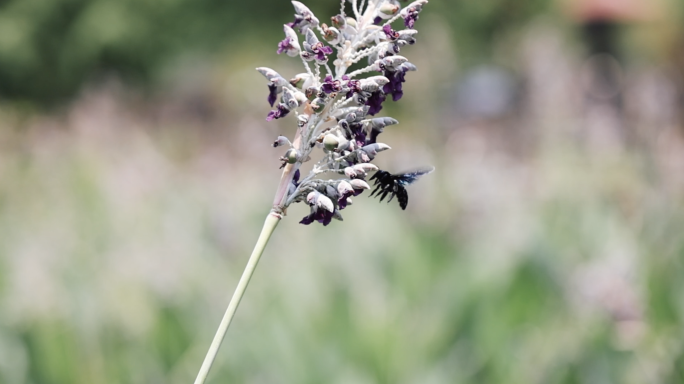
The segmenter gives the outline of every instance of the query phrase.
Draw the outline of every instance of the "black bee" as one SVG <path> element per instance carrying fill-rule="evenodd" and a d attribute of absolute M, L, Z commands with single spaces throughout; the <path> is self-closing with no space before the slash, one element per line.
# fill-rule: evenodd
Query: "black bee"
<path fill-rule="evenodd" d="M 435 167 L 428 167 L 413 171 L 395 174 L 390 173 L 379 169 L 369 180 L 375 180 L 375 188 L 370 195 L 371 197 L 377 193 L 377 196 L 380 196 L 380 201 L 383 201 L 386 196 L 390 193 L 389 203 L 396 194 L 400 207 L 404 210 L 406 209 L 408 202 L 408 195 L 405 186 L 410 185 L 423 175 L 433 172 Z"/>

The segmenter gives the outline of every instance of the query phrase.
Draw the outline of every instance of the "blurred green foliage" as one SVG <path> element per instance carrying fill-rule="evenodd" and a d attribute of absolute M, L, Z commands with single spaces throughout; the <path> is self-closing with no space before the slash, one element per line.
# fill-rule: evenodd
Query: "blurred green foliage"
<path fill-rule="evenodd" d="M 103 75 L 114 74 L 132 83 L 145 84 L 155 80 L 155 74 L 171 60 L 190 54 L 205 56 L 216 50 L 233 51 L 240 42 L 243 46 L 253 41 L 265 38 L 274 42 L 281 33 L 278 24 L 291 21 L 293 12 L 288 1 L 248 1 L 243 2 L 206 0 L 1 0 L 0 5 L 0 97 L 48 103 L 63 101 L 74 95 L 85 81 L 92 81 Z M 327 3 L 326 13 L 333 12 L 337 4 Z"/>
<path fill-rule="evenodd" d="M 158 80 L 159 72 L 179 57 L 193 55 L 210 59 L 215 52 L 225 52 L 234 55 L 256 43 L 260 47 L 267 41 L 274 46 L 281 34 L 280 24 L 291 21 L 293 12 L 288 1 L 266 0 L 238 2 L 214 0 L 1 0 L 0 5 L 0 97 L 49 105 L 69 100 L 85 82 L 96 80 L 104 76 L 114 75 L 132 84 L 145 85 Z M 479 63 L 490 57 L 497 41 L 509 39 L 511 33 L 535 16 L 548 9 L 549 0 L 524 1 L 489 0 L 474 2 L 434 2 L 425 11 L 425 15 L 440 15 L 451 27 L 465 63 Z M 333 15 L 340 5 L 333 1 L 317 1 L 308 5 L 319 15 Z"/>
<path fill-rule="evenodd" d="M 684 289 L 684 243 L 678 231 L 684 224 L 684 210 L 649 182 L 637 156 L 606 156 L 576 148 L 538 153 L 536 175 L 541 194 L 516 194 L 505 204 L 489 195 L 481 202 L 501 210 L 473 215 L 468 206 L 480 196 L 477 188 L 451 192 L 447 170 L 412 187 L 412 208 L 407 212 L 359 196 L 343 221 L 327 228 L 295 224 L 306 209 L 294 206 L 275 234 L 226 340 L 210 382 L 261 383 L 486 383 L 555 384 L 642 383 L 650 378 L 659 383 L 679 383 L 684 377 L 684 304 L 679 293 Z M 3 177 L 0 181 L 0 311 L 0 382 L 61 384 L 128 383 L 185 383 L 192 379 L 266 212 L 262 203 L 271 196 L 263 179 L 234 167 L 191 173 L 207 155 L 219 164 L 233 164 L 237 159 L 195 148 L 180 162 L 161 143 L 176 140 L 166 132 L 163 137 L 118 133 L 116 138 L 68 134 L 69 142 L 57 136 L 2 153 Z M 503 190 L 515 191 L 520 181 L 499 179 Z M 250 167 L 255 175 L 271 172 L 271 163 Z M 445 161 L 436 166 L 443 171 L 460 163 Z M 631 274 L 623 274 L 625 262 Z"/>

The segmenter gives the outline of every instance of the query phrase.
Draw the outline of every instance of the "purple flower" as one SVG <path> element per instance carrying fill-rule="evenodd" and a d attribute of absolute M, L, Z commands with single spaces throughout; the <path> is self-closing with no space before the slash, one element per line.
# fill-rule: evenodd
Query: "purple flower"
<path fill-rule="evenodd" d="M 376 16 L 374 20 L 373 19 L 373 24 L 375 25 L 379 25 L 381 24 L 383 19 L 379 16 Z"/>
<path fill-rule="evenodd" d="M 308 225 L 316 221 L 326 226 L 330 223 L 334 215 L 334 213 L 321 208 L 311 207 L 311 212 L 308 216 L 304 217 L 299 223 L 301 224 Z"/>
<path fill-rule="evenodd" d="M 286 53 L 290 54 L 289 53 L 293 51 L 299 51 L 291 44 L 292 40 L 290 37 L 285 37 L 285 39 L 278 43 L 278 45 L 277 54 Z"/>
<path fill-rule="evenodd" d="M 368 114 L 373 115 L 377 114 L 382 108 L 382 104 L 386 98 L 385 94 L 381 91 L 377 91 L 370 94 L 372 95 L 367 99 L 366 105 L 369 106 Z"/>
<path fill-rule="evenodd" d="M 385 25 L 383 28 L 383 32 L 384 32 L 388 40 L 393 42 L 397 40 L 400 36 L 398 32 L 392 29 L 390 25 Z"/>
<path fill-rule="evenodd" d="M 328 75 L 325 78 L 321 88 L 326 94 L 329 94 L 335 92 L 339 92 L 341 89 L 341 82 L 338 80 L 333 80 L 332 76 Z"/>
<path fill-rule="evenodd" d="M 295 18 L 294 22 L 285 24 L 292 28 L 297 28 L 301 32 L 303 32 L 311 26 L 315 27 L 319 25 L 319 21 L 307 7 L 302 4 L 298 2 L 293 2 L 296 11 Z"/>
<path fill-rule="evenodd" d="M 341 210 L 345 208 L 348 204 L 347 198 L 352 196 L 355 194 L 355 190 L 347 190 L 349 191 L 345 191 L 343 195 L 338 199 L 338 208 Z"/>
<path fill-rule="evenodd" d="M 361 125 L 362 124 L 350 124 L 350 130 L 356 142 L 359 146 L 363 146 L 366 145 L 366 134 L 364 130 Z"/>
<path fill-rule="evenodd" d="M 394 102 L 400 100 L 403 95 L 402 83 L 406 82 L 405 81 L 405 77 L 406 69 L 401 68 L 393 72 L 387 71 L 383 72 L 385 77 L 391 81 L 383 86 L 383 90 L 385 94 L 391 94 Z"/>
<path fill-rule="evenodd" d="M 317 43 L 311 47 L 312 52 L 317 56 L 315 57 L 318 62 L 324 63 L 328 60 L 326 55 L 332 54 L 333 52 L 332 48 L 328 46 L 323 45 L 323 43 L 319 42 Z"/>
<path fill-rule="evenodd" d="M 299 26 L 304 20 L 304 18 L 300 15 L 296 14 L 298 15 L 295 15 L 295 19 L 293 22 L 287 23 L 285 24 L 289 27 L 294 29 L 295 28 Z"/>
<path fill-rule="evenodd" d="M 361 93 L 362 91 L 361 87 L 360 86 L 360 81 L 356 80 L 349 80 L 348 76 L 345 75 L 341 78 L 344 80 L 348 80 L 346 84 L 345 83 L 345 88 L 348 90 L 346 94 L 346 98 L 348 99 L 353 96 L 354 93 Z"/>
<path fill-rule="evenodd" d="M 266 118 L 267 121 L 271 121 L 274 119 L 278 119 L 286 116 L 290 111 L 287 107 L 286 105 L 282 103 L 278 105 L 276 110 L 274 110 L 270 111 Z"/>
<path fill-rule="evenodd" d="M 413 29 L 415 22 L 419 17 L 418 16 L 420 10 L 415 7 L 410 7 L 406 9 L 406 11 L 401 15 L 404 19 L 404 24 L 406 28 Z"/>
<path fill-rule="evenodd" d="M 272 106 L 273 106 L 277 98 L 278 89 L 277 85 L 271 83 L 271 84 L 268 85 L 269 90 L 269 94 L 267 98 L 268 103 Z"/>
<path fill-rule="evenodd" d="M 288 23 L 284 24 L 293 29 L 297 28 L 301 32 L 303 28 L 310 24 L 311 17 L 303 16 L 305 15 L 295 14 L 295 18 L 293 22 Z"/>

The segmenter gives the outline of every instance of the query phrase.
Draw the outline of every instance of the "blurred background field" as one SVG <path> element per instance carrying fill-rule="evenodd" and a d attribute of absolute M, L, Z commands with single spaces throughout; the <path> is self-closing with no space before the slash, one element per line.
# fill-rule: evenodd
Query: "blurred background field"
<path fill-rule="evenodd" d="M 382 135 L 393 150 L 378 158 L 378 165 L 392 172 L 433 163 L 437 170 L 409 188 L 410 202 L 407 211 L 360 196 L 340 221 L 326 227 L 297 225 L 309 208 L 293 206 L 272 237 L 211 374 L 209 383 L 516 383 L 533 384 L 684 383 L 684 3 L 679 0 L 520 0 L 430 1 L 417 23 L 418 43 L 401 51 L 420 69 L 407 75 L 404 98 L 382 112 L 401 121 Z M 291 4 L 283 0 L 240 2 L 209 0 L 0 0 L 0 384 L 188 383 L 193 380 L 270 207 L 279 176 L 279 151 L 269 145 L 279 133 L 293 136 L 293 118 L 267 123 L 266 84 L 254 68 L 268 65 L 287 77 L 302 71 L 297 61 L 275 54 L 284 23 L 292 20 Z M 315 0 L 307 3 L 323 22 L 339 9 L 338 2 Z"/>

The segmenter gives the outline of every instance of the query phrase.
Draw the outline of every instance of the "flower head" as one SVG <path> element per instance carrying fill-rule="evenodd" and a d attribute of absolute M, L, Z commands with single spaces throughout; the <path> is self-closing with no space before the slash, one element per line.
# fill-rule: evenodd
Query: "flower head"
<path fill-rule="evenodd" d="M 327 226 L 334 219 L 343 220 L 340 211 L 348 208 L 353 197 L 370 188 L 365 179 L 379 169 L 371 163 L 382 152 L 390 149 L 389 145 L 377 141 L 385 127 L 398 123 L 390 117 L 375 117 L 381 110 L 389 95 L 395 102 L 402 98 L 406 73 L 417 69 L 405 57 L 398 54 L 402 47 L 415 43 L 416 30 L 393 30 L 390 24 L 399 17 L 403 18 L 406 26 L 412 29 L 425 0 L 418 0 L 401 10 L 397 0 L 375 0 L 363 10 L 355 9 L 356 18 L 345 15 L 344 10 L 331 18 L 332 26 L 321 25 L 311 10 L 298 1 L 292 1 L 295 11 L 295 21 L 284 25 L 285 38 L 278 43 L 277 53 L 303 58 L 304 72 L 295 75 L 289 82 L 271 68 L 257 68 L 268 81 L 268 103 L 276 107 L 267 114 L 268 121 L 296 115 L 297 135 L 293 141 L 279 135 L 273 147 L 289 147 L 284 155 L 279 158 L 284 172 L 274 203 L 275 212 L 283 212 L 291 203 L 306 202 L 311 211 L 299 222 L 306 225 L 317 222 Z M 313 166 L 305 178 L 299 169 L 312 159 L 313 152 L 319 148 L 323 155 Z M 368 65 L 353 71 L 349 69 L 366 60 Z M 328 60 L 336 48 L 337 53 L 331 69 Z M 336 174 L 336 178 L 327 179 L 320 178 L 323 173 Z M 388 20 L 379 28 L 383 20 Z"/>

